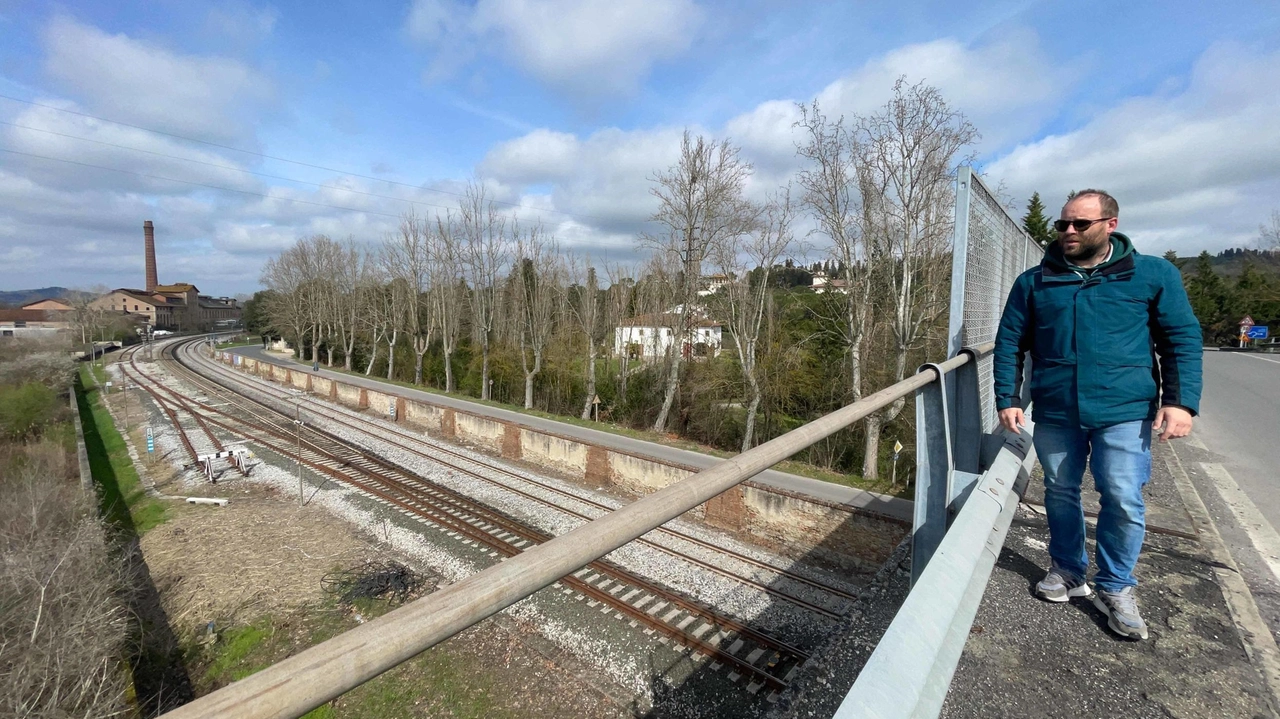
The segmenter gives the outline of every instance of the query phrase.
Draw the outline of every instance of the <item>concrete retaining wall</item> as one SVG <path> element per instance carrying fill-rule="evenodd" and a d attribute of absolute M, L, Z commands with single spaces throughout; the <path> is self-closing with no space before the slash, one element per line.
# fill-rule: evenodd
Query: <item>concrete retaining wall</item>
<path fill-rule="evenodd" d="M 576 476 L 585 476 L 587 468 L 589 445 L 579 442 L 546 434 L 521 427 L 518 431 L 521 456 L 525 459 L 533 463 L 551 467 L 561 472 Z"/>
<path fill-rule="evenodd" d="M 401 396 L 392 392 L 363 388 L 346 382 L 317 377 L 300 368 L 295 371 L 245 357 L 238 366 L 227 355 L 223 360 L 236 370 L 273 378 L 310 391 L 317 396 L 385 418 L 390 406 L 395 403 L 397 421 L 471 444 L 507 459 L 526 461 L 581 480 L 594 487 L 611 485 L 637 496 L 646 495 L 687 477 L 698 470 L 587 443 L 576 439 Z M 762 544 L 782 554 L 844 570 L 872 570 L 882 564 L 909 530 L 909 524 L 897 519 L 748 481 L 695 508 L 686 516 L 731 533 L 748 542 Z"/>
<path fill-rule="evenodd" d="M 440 431 L 444 411 L 439 407 L 408 399 L 405 403 L 405 414 L 404 421 L 409 424 L 432 431 Z"/>
<path fill-rule="evenodd" d="M 455 437 L 460 440 L 488 447 L 501 453 L 506 433 L 504 423 L 499 421 L 459 412 L 454 412 L 454 423 Z"/>
<path fill-rule="evenodd" d="M 337 401 L 341 404 L 354 408 L 359 407 L 362 394 L 361 388 L 341 382 L 334 382 L 337 386 Z"/>

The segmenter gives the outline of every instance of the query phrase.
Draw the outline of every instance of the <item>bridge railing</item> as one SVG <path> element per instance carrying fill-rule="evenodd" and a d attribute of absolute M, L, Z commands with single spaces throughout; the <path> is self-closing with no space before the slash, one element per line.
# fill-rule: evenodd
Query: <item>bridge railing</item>
<path fill-rule="evenodd" d="M 919 406 L 924 395 L 938 396 L 945 376 L 990 354 L 993 345 L 987 343 L 936 365 L 928 365 L 916 374 L 819 419 L 722 462 L 498 564 L 280 662 L 164 715 L 171 719 L 238 717 L 248 719 L 297 717 L 350 690 L 511 605 L 823 439 L 915 392 Z M 929 426 L 940 426 L 936 418 Z"/>
<path fill-rule="evenodd" d="M 992 357 L 965 348 L 979 343 L 986 347 L 995 339 L 1005 301 L 1018 275 L 1040 262 L 1044 252 L 971 168 L 961 166 L 957 176 L 950 315 L 949 350 L 973 358 L 939 384 L 926 387 L 917 394 L 917 465 L 915 515 L 912 549 L 912 589 L 836 714 L 838 718 L 933 719 L 939 715 L 971 626 L 1035 458 L 1031 423 L 1016 436 L 999 429 L 993 388 Z M 1022 408 L 1031 406 L 1027 383 L 1023 384 Z"/>

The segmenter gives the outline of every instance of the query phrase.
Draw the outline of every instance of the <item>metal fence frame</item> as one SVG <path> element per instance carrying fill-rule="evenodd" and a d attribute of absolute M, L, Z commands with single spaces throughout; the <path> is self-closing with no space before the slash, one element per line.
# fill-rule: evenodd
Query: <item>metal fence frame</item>
<path fill-rule="evenodd" d="M 1040 261 L 1043 251 L 969 167 L 960 167 L 957 178 L 949 337 L 950 354 L 970 358 L 940 383 L 917 392 L 917 469 L 911 568 L 912 590 L 835 715 L 841 719 L 860 717 L 931 719 L 939 714 L 971 625 L 1035 458 L 1032 422 L 1016 436 L 999 429 L 994 403 L 991 350 L 1007 296 L 1019 274 Z M 1024 385 L 1023 407 L 1030 406 Z"/>

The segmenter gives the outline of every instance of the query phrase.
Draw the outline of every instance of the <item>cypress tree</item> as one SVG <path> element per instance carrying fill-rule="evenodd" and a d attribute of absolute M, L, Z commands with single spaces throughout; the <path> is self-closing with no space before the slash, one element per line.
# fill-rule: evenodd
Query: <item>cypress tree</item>
<path fill-rule="evenodd" d="M 1027 206 L 1027 213 L 1022 219 L 1023 229 L 1038 243 L 1043 247 L 1047 247 L 1055 238 L 1054 234 L 1051 232 L 1048 218 L 1044 214 L 1044 206 L 1037 192 L 1035 192 Z"/>

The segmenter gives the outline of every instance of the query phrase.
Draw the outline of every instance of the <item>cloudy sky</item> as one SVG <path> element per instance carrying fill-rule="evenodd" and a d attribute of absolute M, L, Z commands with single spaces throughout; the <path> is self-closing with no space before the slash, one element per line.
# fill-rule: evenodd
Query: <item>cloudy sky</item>
<path fill-rule="evenodd" d="M 1123 225 L 1143 252 L 1218 250 L 1253 243 L 1258 225 L 1280 206 L 1280 9 L 1270 1 L 1168 2 L 944 2 L 806 3 L 772 0 L 414 0 L 340 5 L 336 3 L 35 2 L 0 0 L 0 290 L 45 286 L 142 285 L 142 220 L 156 222 L 161 281 L 192 281 L 213 294 L 252 292 L 263 260 L 301 236 L 318 233 L 376 243 L 410 207 L 428 213 L 451 206 L 465 181 L 480 180 L 507 211 L 545 223 L 563 243 L 615 261 L 630 258 L 653 206 L 647 177 L 673 160 L 683 128 L 733 140 L 757 169 L 750 192 L 762 195 L 795 172 L 794 104 L 817 98 L 831 115 L 872 112 L 885 101 L 897 76 L 935 85 L 983 134 L 974 151 L 983 174 L 1021 204 L 1037 189 L 1053 209 L 1069 189 L 1100 185 L 1120 198 Z"/>

